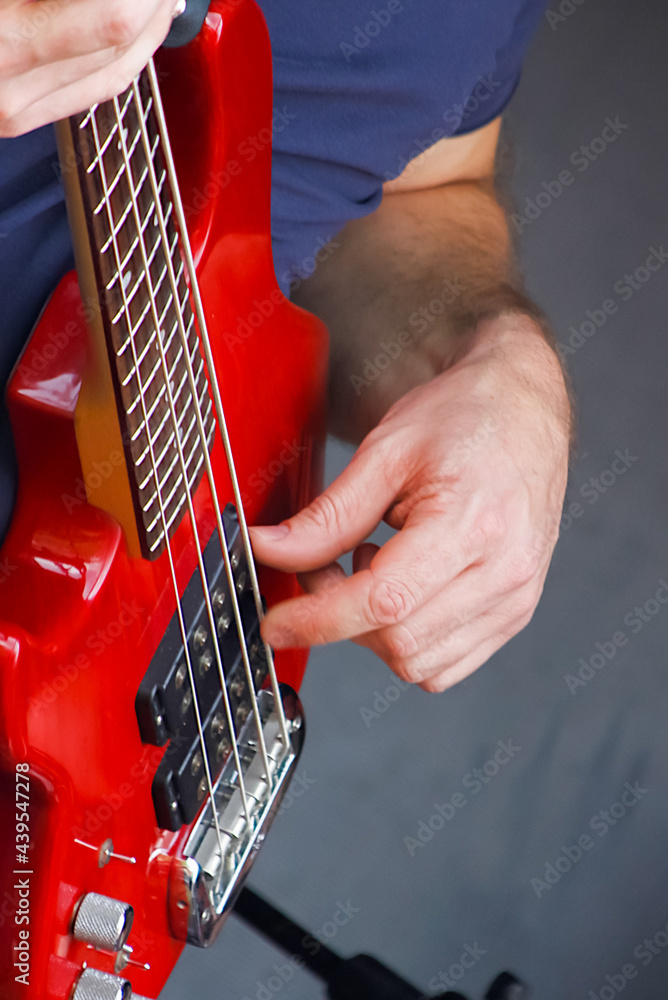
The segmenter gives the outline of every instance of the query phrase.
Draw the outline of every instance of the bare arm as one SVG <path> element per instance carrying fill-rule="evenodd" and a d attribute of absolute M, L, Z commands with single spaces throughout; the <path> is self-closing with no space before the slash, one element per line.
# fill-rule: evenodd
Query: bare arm
<path fill-rule="evenodd" d="M 376 214 L 348 225 L 335 241 L 340 245 L 298 291 L 296 300 L 325 319 L 333 338 L 329 397 L 331 430 L 360 445 L 346 471 L 307 508 L 276 529 L 254 529 L 254 544 L 259 558 L 273 566 L 300 572 L 307 595 L 271 609 L 263 626 L 265 637 L 279 647 L 350 638 L 373 649 L 403 678 L 439 692 L 472 672 L 529 622 L 540 595 L 557 534 L 567 475 L 570 409 L 564 378 L 545 323 L 525 295 L 514 267 L 505 216 L 493 194 L 493 145 L 489 128 L 466 138 L 470 159 L 444 142 L 392 184 Z M 381 548 L 363 541 L 382 519 L 398 532 Z M 334 560 L 352 548 L 354 572 L 348 579 Z"/>

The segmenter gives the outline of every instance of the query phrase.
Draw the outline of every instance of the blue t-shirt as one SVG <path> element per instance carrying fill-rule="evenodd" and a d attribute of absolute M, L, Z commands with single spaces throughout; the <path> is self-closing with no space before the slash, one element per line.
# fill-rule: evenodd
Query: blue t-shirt
<path fill-rule="evenodd" d="M 268 24 L 273 50 L 274 82 L 274 148 L 272 174 L 272 231 L 276 274 L 286 293 L 292 280 L 305 277 L 313 270 L 315 253 L 349 221 L 372 212 L 380 204 L 383 181 L 399 175 L 410 160 L 439 139 L 476 130 L 500 114 L 515 90 L 528 44 L 547 0 L 382 0 L 371 8 L 365 0 L 338 0 L 331 4 L 301 0 L 259 0 Z M 0 384 L 5 385 L 21 349 L 44 304 L 60 277 L 74 265 L 52 126 L 16 139 L 0 140 Z M 0 538 L 8 523 L 15 491 L 13 448 L 4 406 L 0 408 Z"/>

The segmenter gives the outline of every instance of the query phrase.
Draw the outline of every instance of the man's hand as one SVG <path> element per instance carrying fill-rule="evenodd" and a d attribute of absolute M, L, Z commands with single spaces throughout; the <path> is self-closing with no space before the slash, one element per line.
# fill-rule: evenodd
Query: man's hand
<path fill-rule="evenodd" d="M 468 353 L 454 365 L 400 398 L 362 442 L 348 468 L 313 504 L 277 528 L 250 529 L 258 561 L 286 571 L 297 571 L 308 594 L 270 609 L 263 625 L 263 636 L 276 647 L 311 645 L 348 638 L 372 649 L 402 678 L 431 691 L 441 691 L 470 674 L 528 623 L 539 599 L 557 535 L 567 476 L 570 419 L 568 398 L 558 360 L 531 319 L 521 315 L 506 314 L 480 323 Z M 382 548 L 362 542 L 383 519 L 398 531 Z M 347 578 L 335 559 L 354 548 L 353 575 Z"/>
<path fill-rule="evenodd" d="M 183 9 L 178 0 L 0 0 L 0 136 L 13 137 L 73 114 L 122 92 L 145 65 L 167 35 L 174 15 Z"/>

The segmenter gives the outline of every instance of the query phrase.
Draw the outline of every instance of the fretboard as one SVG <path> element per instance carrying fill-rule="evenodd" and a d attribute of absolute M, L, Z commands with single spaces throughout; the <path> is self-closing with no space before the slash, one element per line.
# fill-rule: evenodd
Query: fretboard
<path fill-rule="evenodd" d="M 131 87 L 117 99 L 98 106 L 70 120 L 73 147 L 86 218 L 101 311 L 113 377 L 142 550 L 148 558 L 157 556 L 165 545 L 165 527 L 171 536 L 186 509 L 186 489 L 193 491 L 203 472 L 204 447 L 196 410 L 199 405 L 208 446 L 212 439 L 215 423 L 174 217 L 174 208 L 149 79 L 143 73 L 136 88 Z M 187 350 L 192 370 L 188 371 Z"/>

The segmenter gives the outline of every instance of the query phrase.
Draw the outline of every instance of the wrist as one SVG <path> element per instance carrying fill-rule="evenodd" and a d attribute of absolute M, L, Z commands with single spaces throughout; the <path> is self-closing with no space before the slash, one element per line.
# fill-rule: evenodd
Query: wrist
<path fill-rule="evenodd" d="M 572 449 L 574 442 L 574 409 L 571 385 L 560 356 L 553 346 L 554 337 L 542 314 L 534 307 L 530 312 L 509 309 L 480 320 L 471 331 L 465 346 L 454 363 L 465 366 L 472 365 L 483 371 L 490 372 L 493 381 L 501 380 L 504 391 L 513 391 L 512 384 L 519 394 L 528 394 L 535 403 L 542 404 L 553 415 L 553 424 L 565 434 Z M 443 371 L 453 366 L 445 364 Z"/>

